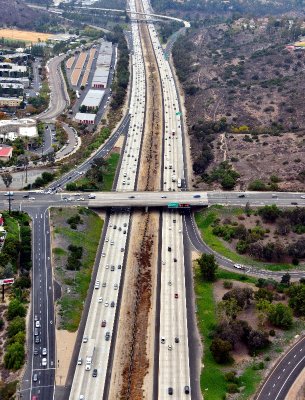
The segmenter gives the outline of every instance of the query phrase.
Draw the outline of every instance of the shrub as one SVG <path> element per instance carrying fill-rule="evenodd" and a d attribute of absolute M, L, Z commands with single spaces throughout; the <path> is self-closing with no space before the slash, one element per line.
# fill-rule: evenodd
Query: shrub
<path fill-rule="evenodd" d="M 9 369 L 17 370 L 21 368 L 24 362 L 25 355 L 24 346 L 17 342 L 8 346 L 4 358 L 4 363 L 6 368 Z"/>
<path fill-rule="evenodd" d="M 19 332 L 24 332 L 25 330 L 25 319 L 19 316 L 17 316 L 11 321 L 8 327 L 7 333 L 8 335 L 8 337 L 12 337 L 16 335 Z"/>
<path fill-rule="evenodd" d="M 224 280 L 223 283 L 223 287 L 226 289 L 232 289 L 233 285 L 233 282 L 228 280 Z"/>
<path fill-rule="evenodd" d="M 232 394 L 234 393 L 238 393 L 239 391 L 238 385 L 234 383 L 228 383 L 226 386 L 226 390 L 227 392 Z"/>
<path fill-rule="evenodd" d="M 18 316 L 23 317 L 26 315 L 26 310 L 22 303 L 17 299 L 14 299 L 9 303 L 7 315 L 9 321 L 10 320 L 11 320 Z"/>

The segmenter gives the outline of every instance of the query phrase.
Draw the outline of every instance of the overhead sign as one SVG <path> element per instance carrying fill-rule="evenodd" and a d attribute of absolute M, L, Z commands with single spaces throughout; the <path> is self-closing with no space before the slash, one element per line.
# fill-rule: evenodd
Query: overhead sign
<path fill-rule="evenodd" d="M 1 279 L 0 281 L 0 285 L 11 284 L 15 283 L 14 282 L 14 278 L 8 278 L 4 279 Z"/>
<path fill-rule="evenodd" d="M 184 203 L 179 203 L 171 202 L 173 203 L 168 203 L 168 208 L 190 208 L 190 204 Z"/>

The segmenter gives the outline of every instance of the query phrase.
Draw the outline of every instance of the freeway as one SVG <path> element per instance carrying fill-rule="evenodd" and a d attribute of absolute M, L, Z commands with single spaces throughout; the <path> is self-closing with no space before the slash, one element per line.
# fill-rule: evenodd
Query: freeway
<path fill-rule="evenodd" d="M 121 277 L 125 267 L 126 248 L 130 222 L 130 211 L 121 212 L 116 212 L 110 215 L 109 221 L 104 225 L 105 241 L 103 242 L 101 256 L 97 261 L 97 267 L 96 280 L 84 331 L 84 335 L 95 342 L 95 349 L 92 368 L 97 370 L 98 379 L 92 376 L 92 372 L 85 370 L 85 365 L 78 365 L 75 371 L 69 399 L 79 399 L 81 395 L 86 398 L 95 399 L 107 398 L 111 373 L 112 354 L 115 345 L 117 325 L 117 317 L 119 313 L 119 307 L 118 300 L 121 289 Z M 138 163 L 142 141 L 145 111 L 145 90 L 146 84 L 142 50 L 140 43 L 139 31 L 137 23 L 132 23 L 133 52 L 132 57 L 132 87 L 129 107 L 130 121 L 119 173 L 116 180 L 116 190 L 135 190 L 138 172 Z M 84 338 L 79 351 L 79 358 L 85 357 L 87 349 L 87 342 Z M 87 162 L 80 168 L 89 168 L 91 164 Z M 70 175 L 70 181 L 75 179 L 76 175 Z M 100 326 L 103 320 L 105 326 Z"/>

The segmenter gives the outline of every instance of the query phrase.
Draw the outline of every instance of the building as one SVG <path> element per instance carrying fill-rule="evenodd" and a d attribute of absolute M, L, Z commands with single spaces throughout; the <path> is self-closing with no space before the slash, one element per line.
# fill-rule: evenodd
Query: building
<path fill-rule="evenodd" d="M 81 109 L 84 107 L 88 110 L 97 110 L 99 107 L 103 98 L 105 91 L 103 90 L 96 90 L 90 89 L 87 93 L 80 107 Z"/>
<path fill-rule="evenodd" d="M 111 68 L 112 52 L 112 43 L 110 42 L 103 41 L 100 46 L 96 64 L 96 69 L 92 81 L 92 88 L 106 88 L 109 76 L 110 66 Z"/>
<path fill-rule="evenodd" d="M 0 108 L 3 107 L 19 107 L 21 103 L 23 100 L 23 98 L 4 97 L 0 97 Z"/>
<path fill-rule="evenodd" d="M 27 66 L 21 66 L 11 63 L 0 63 L 0 76 L 15 77 L 17 77 L 27 75 Z"/>
<path fill-rule="evenodd" d="M 29 86 L 29 78 L 27 77 L 0 77 L 0 85 L 4 84 L 3 83 L 7 84 L 11 83 L 22 84 L 24 88 L 28 88 Z"/>
<path fill-rule="evenodd" d="M 24 87 L 22 83 L 6 83 L 0 82 L 0 96 L 7 95 L 19 97 L 17 96 L 23 96 Z"/>
<path fill-rule="evenodd" d="M 76 123 L 77 122 L 81 124 L 92 125 L 95 123 L 96 116 L 95 114 L 87 113 L 77 113 L 75 116 Z"/>
<path fill-rule="evenodd" d="M 3 161 L 7 161 L 12 157 L 13 147 L 9 146 L 1 146 L 0 149 L 0 160 Z"/>
<path fill-rule="evenodd" d="M 38 135 L 36 124 L 36 120 L 29 118 L 24 118 L 22 119 L 4 120 L 0 120 L 0 142 L 4 143 L 6 139 L 14 140 L 18 137 L 30 137 L 28 138 L 34 137 Z"/>

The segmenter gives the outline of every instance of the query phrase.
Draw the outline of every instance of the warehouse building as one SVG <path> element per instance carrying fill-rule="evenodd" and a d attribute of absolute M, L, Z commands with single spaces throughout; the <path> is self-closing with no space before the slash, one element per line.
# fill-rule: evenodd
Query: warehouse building
<path fill-rule="evenodd" d="M 16 108 L 14 107 L 19 107 L 24 98 L 20 97 L 22 98 L 6 97 L 0 97 L 0 108 L 3 107 L 11 107 Z"/>
<path fill-rule="evenodd" d="M 3 142 L 7 139 L 14 140 L 18 137 L 34 137 L 38 135 L 36 124 L 36 120 L 29 118 L 25 118 L 21 119 L 0 120 L 0 141 Z"/>
<path fill-rule="evenodd" d="M 96 65 L 96 69 L 93 78 L 92 83 L 92 87 L 97 88 L 106 88 L 108 80 L 112 57 L 112 44 L 113 43 L 104 41 L 101 44 L 98 55 Z"/>
<path fill-rule="evenodd" d="M 20 66 L 15 64 L 9 63 L 0 63 L 0 76 L 15 77 L 17 77 L 22 76 L 27 74 L 27 66 Z"/>
<path fill-rule="evenodd" d="M 88 110 L 97 110 L 99 107 L 103 98 L 105 91 L 103 90 L 96 90 L 90 89 L 86 95 L 80 107 L 81 111 Z"/>
<path fill-rule="evenodd" d="M 81 123 L 79 124 L 93 125 L 95 122 L 96 116 L 95 114 L 87 113 L 80 113 L 82 112 L 75 114 L 75 118 L 76 122 Z"/>

